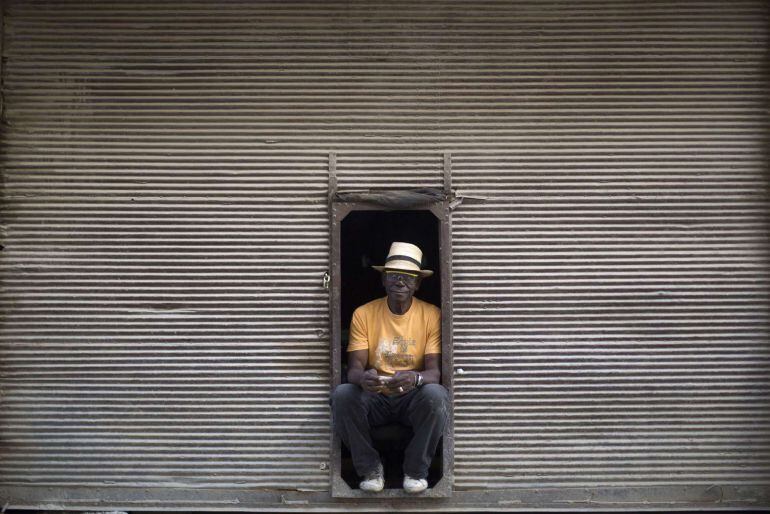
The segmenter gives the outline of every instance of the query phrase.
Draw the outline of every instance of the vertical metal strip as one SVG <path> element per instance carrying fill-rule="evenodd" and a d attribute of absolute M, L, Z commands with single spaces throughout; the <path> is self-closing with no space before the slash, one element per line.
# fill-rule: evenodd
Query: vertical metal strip
<path fill-rule="evenodd" d="M 330 323 L 331 387 L 330 394 L 341 382 L 342 366 L 341 329 L 341 223 L 353 208 L 350 204 L 339 203 L 332 201 L 330 205 L 331 219 L 331 266 Z M 330 484 L 332 497 L 345 497 L 353 495 L 361 491 L 354 492 L 341 477 L 341 441 L 334 431 L 332 426 L 330 456 Z"/>
<path fill-rule="evenodd" d="M 338 220 L 338 205 L 331 200 L 329 205 L 330 213 L 330 236 L 331 242 L 329 271 L 331 275 L 331 282 L 329 299 L 330 325 L 330 394 L 341 382 L 341 352 L 340 335 L 341 331 L 340 308 L 341 282 L 340 253 L 340 224 Z M 330 441 L 330 482 L 332 497 L 340 489 L 344 489 L 346 485 L 340 476 L 341 470 L 341 441 L 339 437 L 334 431 L 332 426 Z M 330 175 L 330 199 L 332 188 L 332 166 L 333 158 L 331 153 L 329 157 Z"/>
<path fill-rule="evenodd" d="M 441 259 L 442 307 L 442 383 L 449 392 L 450 406 L 448 417 L 449 417 L 443 443 L 443 476 L 442 481 L 447 492 L 447 496 L 451 495 L 454 485 L 454 390 L 453 381 L 454 371 L 453 348 L 453 312 L 452 263 L 452 232 L 450 199 L 443 201 L 439 240 L 439 251 Z M 445 170 L 445 185 L 448 189 L 447 195 L 451 195 L 451 157 L 448 153 L 444 155 Z"/>
<path fill-rule="evenodd" d="M 443 154 L 443 178 L 444 192 L 447 197 L 451 194 L 452 184 L 451 170 L 452 164 L 452 160 L 451 153 L 447 152 Z"/>
<path fill-rule="evenodd" d="M 337 162 L 336 153 L 329 153 L 328 158 L 328 201 L 331 206 L 331 202 L 332 203 L 337 190 Z"/>
<path fill-rule="evenodd" d="M 340 291 L 339 263 L 340 255 L 339 226 L 336 220 L 336 208 L 333 202 L 337 187 L 336 166 L 336 153 L 328 153 L 328 193 L 327 200 L 329 205 L 331 250 L 329 254 L 329 272 L 331 276 L 331 284 L 329 297 L 330 301 L 330 309 L 331 327 L 330 338 L 331 364 L 331 385 L 332 391 L 340 382 L 340 349 L 338 344 L 340 329 L 339 309 Z"/>

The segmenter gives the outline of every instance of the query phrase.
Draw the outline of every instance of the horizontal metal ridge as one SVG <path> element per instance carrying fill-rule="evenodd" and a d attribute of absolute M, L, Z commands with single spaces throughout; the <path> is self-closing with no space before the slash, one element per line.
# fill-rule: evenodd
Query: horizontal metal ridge
<path fill-rule="evenodd" d="M 343 2 L 80 2 L 35 3 L 11 0 L 3 8 L 3 263 L 0 344 L 2 494 L 29 507 L 65 508 L 103 487 L 141 490 L 153 509 L 183 510 L 193 504 L 168 499 L 179 490 L 206 507 L 221 490 L 236 509 L 334 510 L 351 505 L 307 501 L 308 493 L 329 490 L 330 390 L 328 300 L 322 277 L 329 270 L 328 153 L 335 152 L 337 186 L 343 189 L 444 187 L 442 152 L 451 153 L 451 185 L 461 202 L 452 212 L 453 355 L 454 411 L 454 497 L 444 510 L 527 507 L 528 487 L 562 499 L 565 491 L 584 491 L 586 497 L 558 508 L 668 508 L 757 507 L 754 491 L 770 483 L 770 309 L 766 150 L 768 5 L 756 0 L 679 2 L 622 0 L 479 2 L 436 0 L 390 5 Z M 677 487 L 670 503 L 652 503 L 634 488 Z M 57 486 L 68 492 L 43 503 L 23 498 L 29 486 L 42 492 Z M 280 498 L 255 506 L 248 500 L 256 490 Z M 593 494 L 596 487 L 612 488 L 614 501 Z M 483 501 L 464 500 L 463 493 L 494 495 Z"/>

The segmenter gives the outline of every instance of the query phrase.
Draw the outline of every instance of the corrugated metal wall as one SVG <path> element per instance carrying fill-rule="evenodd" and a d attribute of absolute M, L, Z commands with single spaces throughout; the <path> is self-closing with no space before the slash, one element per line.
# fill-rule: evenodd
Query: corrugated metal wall
<path fill-rule="evenodd" d="M 570 2 L 269 3 L 265 2 L 6 2 L 4 8 L 3 130 L 4 226 L 1 369 L 0 495 L 13 506 L 107 506 L 167 508 L 368 508 L 328 500 L 328 318 L 322 275 L 328 269 L 327 152 L 337 152 L 339 188 L 442 185 L 442 151 L 452 152 L 454 185 L 461 195 L 487 198 L 465 201 L 454 214 L 456 493 L 441 509 L 615 506 L 702 506 L 769 505 L 770 435 L 767 120 L 767 3 L 760 1 L 605 1 Z M 619 491 L 601 503 L 597 490 Z"/>

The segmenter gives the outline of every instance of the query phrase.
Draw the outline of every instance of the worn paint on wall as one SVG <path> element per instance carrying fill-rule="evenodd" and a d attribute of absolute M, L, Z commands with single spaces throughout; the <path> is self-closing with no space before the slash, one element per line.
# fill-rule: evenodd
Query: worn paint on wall
<path fill-rule="evenodd" d="M 763 1 L 616 2 L 434 2 L 404 3 L 5 2 L 3 47 L 3 319 L 1 351 L 0 496 L 16 506 L 272 509 L 374 509 L 383 505 L 336 503 L 328 498 L 328 317 L 323 275 L 328 268 L 327 153 L 336 151 L 339 188 L 442 186 L 442 153 L 452 152 L 455 191 L 466 198 L 453 215 L 456 495 L 432 504 L 393 502 L 388 508 L 494 509 L 584 507 L 644 508 L 766 505 L 770 479 L 767 191 L 767 6 Z"/>

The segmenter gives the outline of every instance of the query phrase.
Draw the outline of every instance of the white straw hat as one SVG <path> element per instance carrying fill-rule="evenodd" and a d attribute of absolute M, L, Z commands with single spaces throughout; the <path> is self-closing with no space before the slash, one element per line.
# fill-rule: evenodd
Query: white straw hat
<path fill-rule="evenodd" d="M 417 274 L 423 277 L 428 277 L 432 275 L 434 271 L 421 269 L 423 253 L 418 246 L 409 243 L 401 242 L 393 242 L 391 246 L 384 266 L 371 266 L 375 269 L 381 272 L 391 270 Z"/>

